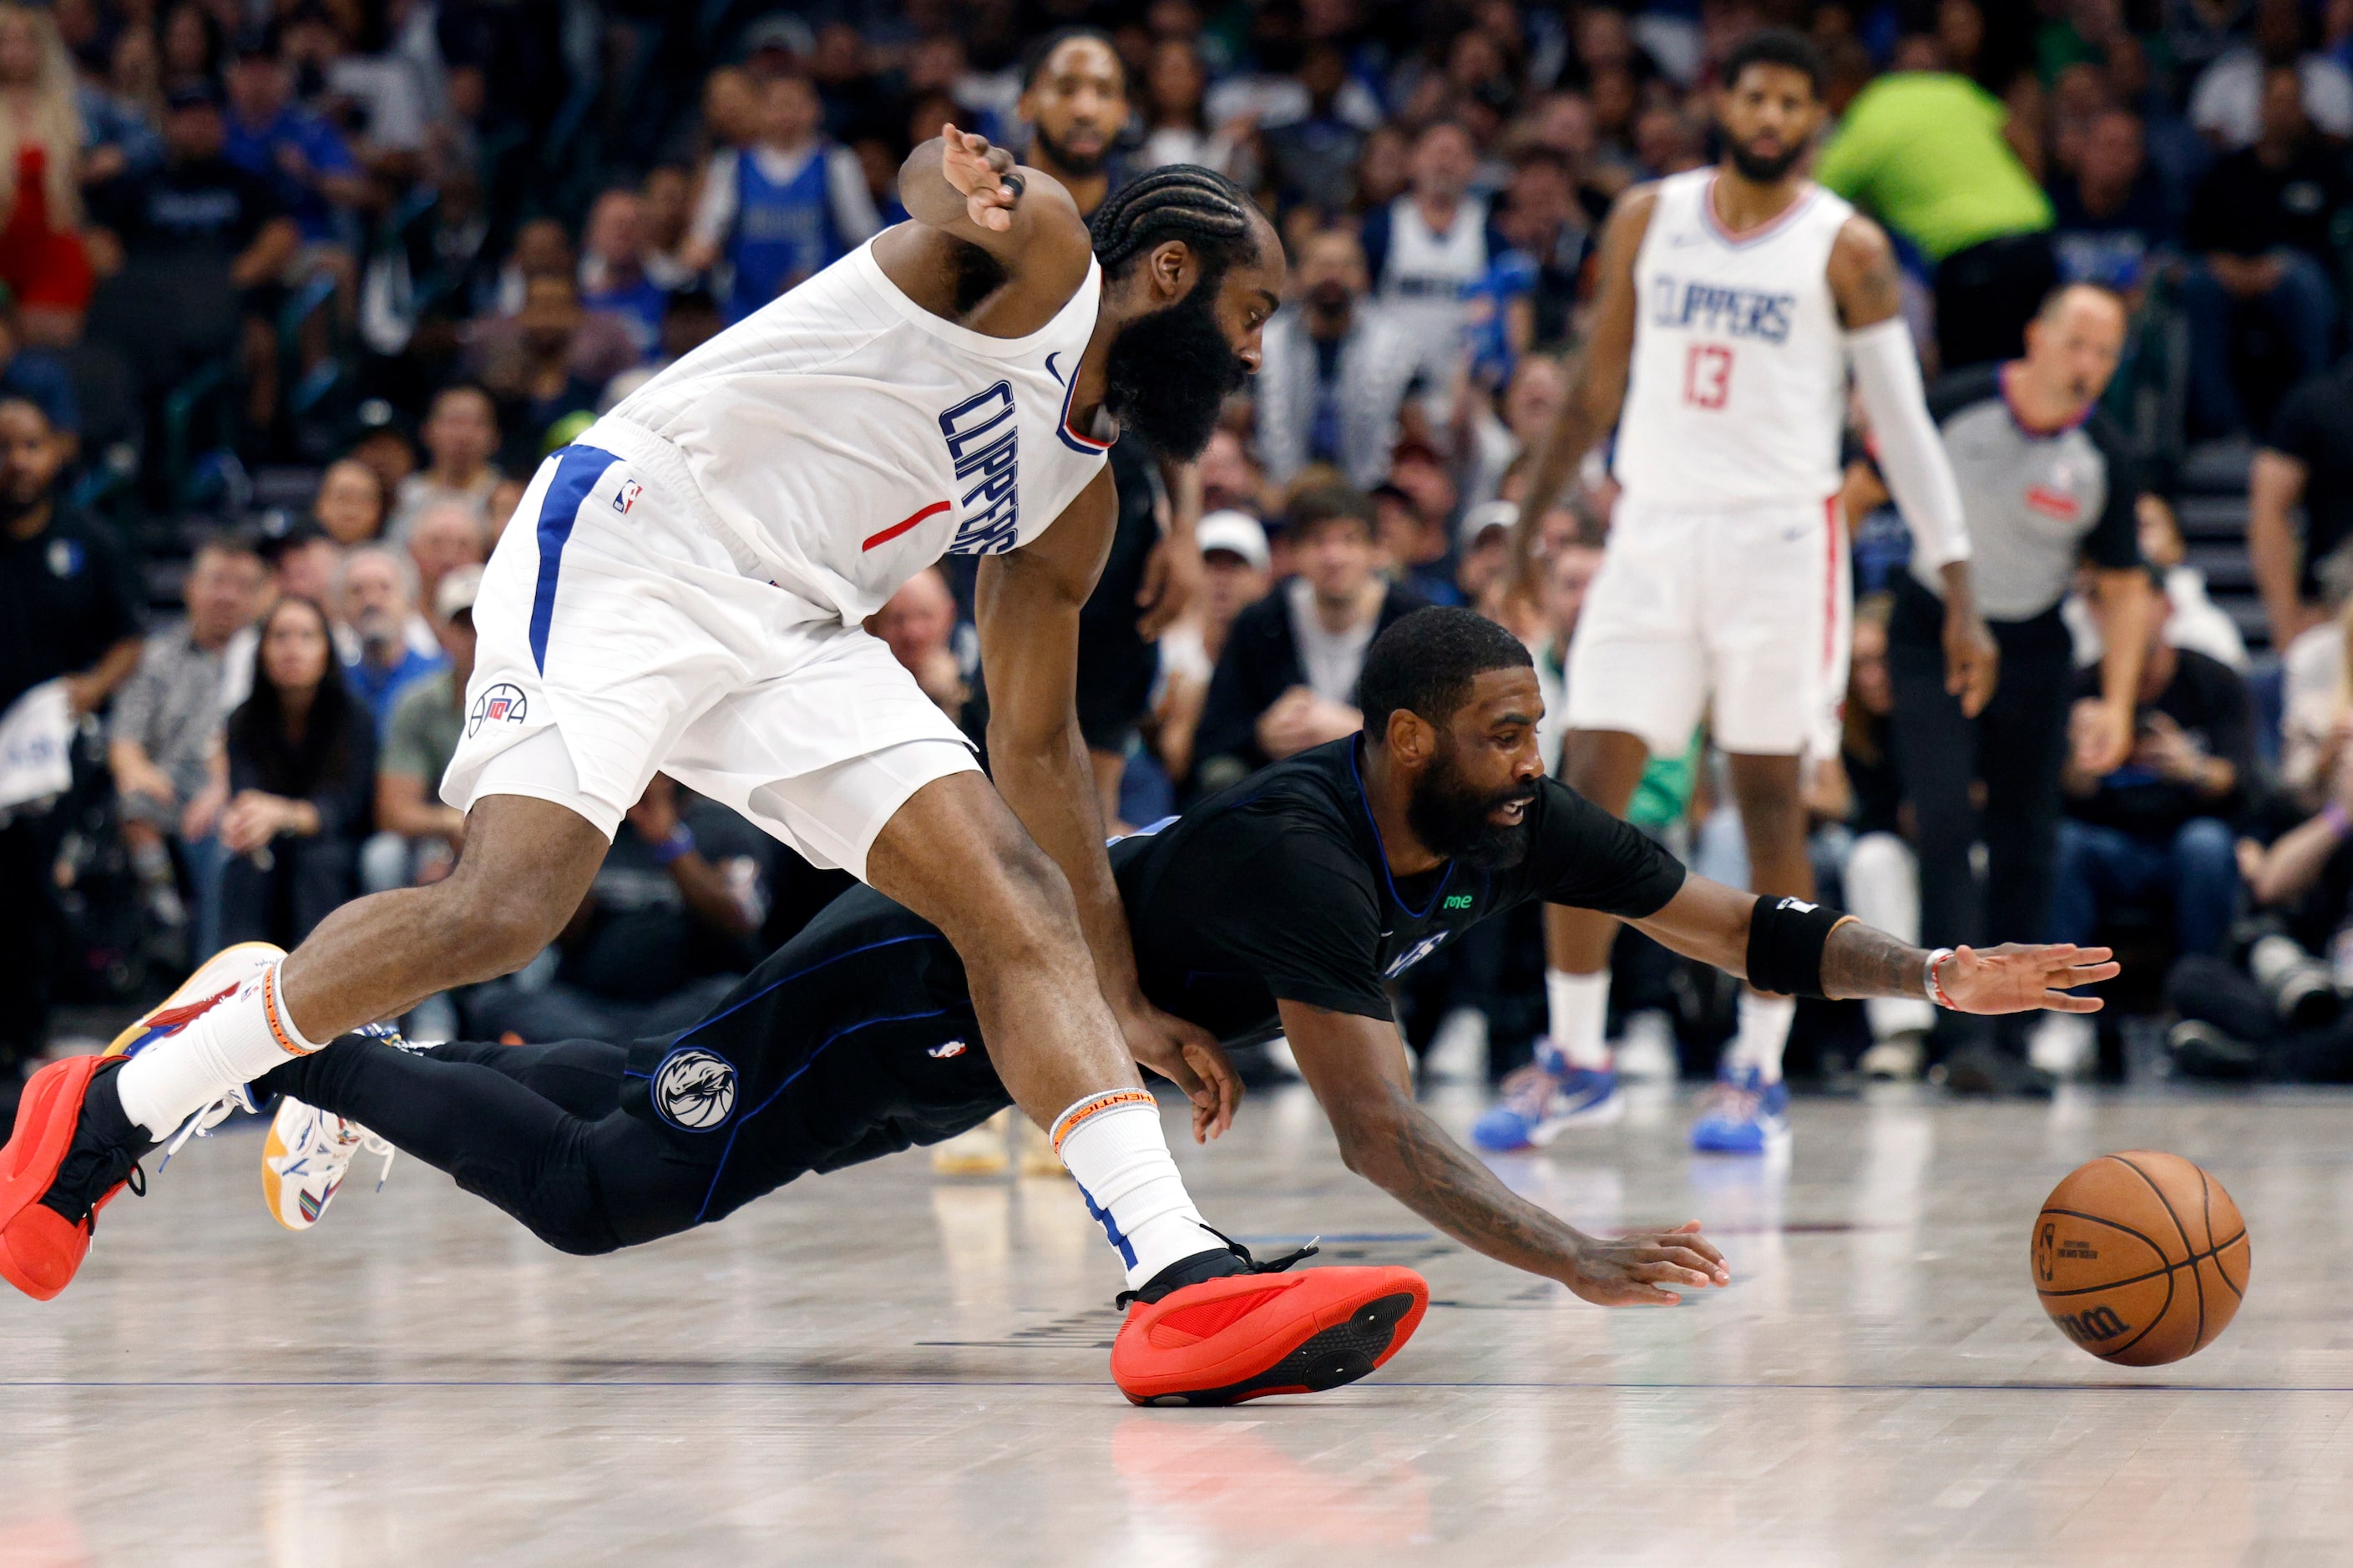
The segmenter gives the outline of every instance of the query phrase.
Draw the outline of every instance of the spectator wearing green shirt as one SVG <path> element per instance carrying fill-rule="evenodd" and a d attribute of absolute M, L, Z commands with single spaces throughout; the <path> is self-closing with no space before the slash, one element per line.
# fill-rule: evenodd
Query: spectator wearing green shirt
<path fill-rule="evenodd" d="M 1934 265 L 1937 344 L 1943 369 L 2016 358 L 2023 352 L 2023 328 L 2059 279 L 2050 237 L 2052 204 L 2005 140 L 2006 107 L 1966 77 L 1944 71 L 1904 71 L 1884 76 L 1858 94 L 1820 157 L 1814 175 L 1823 185 L 1873 214 Z"/>

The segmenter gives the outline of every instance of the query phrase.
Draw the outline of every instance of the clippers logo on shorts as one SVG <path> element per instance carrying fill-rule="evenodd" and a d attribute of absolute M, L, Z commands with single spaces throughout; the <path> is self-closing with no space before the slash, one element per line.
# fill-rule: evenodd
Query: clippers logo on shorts
<path fill-rule="evenodd" d="M 937 416 L 959 484 L 965 486 L 959 503 L 961 521 L 946 552 L 951 554 L 972 555 L 1001 552 L 1012 549 L 1018 538 L 1018 449 L 1014 396 L 1008 382 L 1001 381 Z"/>
<path fill-rule="evenodd" d="M 737 1093 L 737 1077 L 734 1066 L 709 1050 L 691 1048 L 672 1052 L 655 1072 L 650 1092 L 654 1106 L 664 1119 L 688 1131 L 710 1131 L 724 1122 L 732 1113 Z"/>
<path fill-rule="evenodd" d="M 1659 328 L 1694 329 L 1722 333 L 1738 340 L 1753 340 L 1779 344 L 1788 340 L 1797 303 L 1796 295 L 1726 287 L 1661 274 L 1654 279 L 1655 300 L 1651 320 Z"/>
<path fill-rule="evenodd" d="M 521 724 L 528 712 L 528 699 L 522 689 L 512 684 L 503 682 L 491 686 L 474 702 L 469 715 L 467 733 L 470 738 L 478 733 L 486 723 Z"/>
<path fill-rule="evenodd" d="M 628 480 L 621 485 L 612 502 L 613 510 L 619 513 L 626 515 L 632 508 L 636 500 L 642 494 L 643 487 L 638 481 Z"/>

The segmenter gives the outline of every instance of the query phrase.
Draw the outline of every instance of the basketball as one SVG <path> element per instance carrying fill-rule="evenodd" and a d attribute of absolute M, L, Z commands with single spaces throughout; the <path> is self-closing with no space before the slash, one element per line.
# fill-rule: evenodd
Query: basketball
<path fill-rule="evenodd" d="M 2063 1334 L 2089 1353 L 2119 1365 L 2149 1366 L 2179 1362 L 2207 1346 L 2227 1328 L 2243 1298 L 2250 1274 L 2251 1249 L 2243 1220 L 2228 1193 L 2199 1166 L 2176 1155 L 2146 1150 L 2104 1155 L 2076 1169 L 2053 1188 L 2036 1220 L 2031 1245 L 2031 1267 L 2041 1304 Z"/>

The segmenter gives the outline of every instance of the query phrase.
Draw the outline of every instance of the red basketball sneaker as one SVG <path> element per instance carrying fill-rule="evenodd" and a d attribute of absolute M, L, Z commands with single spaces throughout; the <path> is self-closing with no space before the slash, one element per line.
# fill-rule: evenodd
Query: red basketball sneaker
<path fill-rule="evenodd" d="M 1238 1244 L 1230 1256 L 1212 1253 L 1174 1266 L 1141 1290 L 1123 1293 L 1121 1300 L 1132 1303 L 1110 1357 L 1113 1379 L 1130 1402 L 1141 1405 L 1223 1405 L 1273 1394 L 1321 1392 L 1362 1378 L 1388 1361 L 1417 1328 L 1428 1306 L 1428 1284 L 1416 1271 L 1401 1267 L 1335 1267 L 1287 1274 L 1282 1272 L 1316 1250 L 1313 1247 L 1260 1265 Z M 1236 1270 L 1201 1279 L 1208 1268 L 1232 1268 Z"/>
<path fill-rule="evenodd" d="M 55 1062 L 34 1074 L 22 1093 L 13 1136 L 0 1151 L 0 1278 L 37 1300 L 52 1300 L 70 1282 L 89 1250 L 96 1214 L 132 1178 L 138 1161 L 153 1144 L 124 1114 L 111 1080 L 129 1057 L 182 1030 L 212 1007 L 230 998 L 284 954 L 275 945 L 249 942 L 227 948 L 198 967 L 174 993 L 126 1028 L 101 1055 Z M 192 1117 L 189 1130 L 199 1130 L 227 1116 L 228 1100 Z"/>
<path fill-rule="evenodd" d="M 29 1079 L 23 1093 L 14 1136 L 0 1152 L 0 1278 L 38 1300 L 52 1300 L 69 1283 L 88 1253 L 96 1214 L 128 1183 L 150 1142 L 124 1115 L 111 1081 L 125 1063 L 121 1056 L 79 1056 L 45 1066 Z"/>

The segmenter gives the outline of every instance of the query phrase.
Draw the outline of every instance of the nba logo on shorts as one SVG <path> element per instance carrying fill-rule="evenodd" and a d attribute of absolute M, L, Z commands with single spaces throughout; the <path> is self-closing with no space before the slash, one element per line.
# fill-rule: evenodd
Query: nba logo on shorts
<path fill-rule="evenodd" d="M 627 514 L 642 493 L 643 484 L 634 480 L 628 480 L 623 483 L 617 491 L 612 503 L 613 508 L 617 513 Z"/>
<path fill-rule="evenodd" d="M 470 738 L 478 732 L 486 722 L 521 724 L 528 714 L 527 696 L 515 685 L 501 682 L 491 687 L 475 700 L 469 716 L 467 733 Z"/>
<path fill-rule="evenodd" d="M 934 1059 L 949 1059 L 962 1055 L 967 1047 L 963 1040 L 953 1040 L 928 1049 L 927 1054 Z"/>
<path fill-rule="evenodd" d="M 732 1064 L 708 1050 L 693 1048 L 673 1051 L 656 1070 L 650 1091 L 655 1108 L 664 1119 L 685 1131 L 707 1131 L 724 1122 L 732 1112 L 736 1096 L 736 1070 Z"/>

